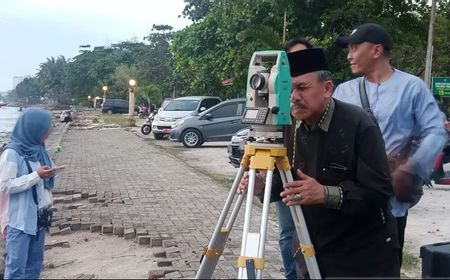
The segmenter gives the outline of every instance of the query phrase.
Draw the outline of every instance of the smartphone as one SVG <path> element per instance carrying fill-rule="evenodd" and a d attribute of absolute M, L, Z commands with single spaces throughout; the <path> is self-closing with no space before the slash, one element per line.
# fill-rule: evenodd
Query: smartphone
<path fill-rule="evenodd" d="M 59 165 L 61 166 L 56 166 L 52 168 L 55 169 L 56 172 L 60 172 L 65 169 L 66 165 Z"/>

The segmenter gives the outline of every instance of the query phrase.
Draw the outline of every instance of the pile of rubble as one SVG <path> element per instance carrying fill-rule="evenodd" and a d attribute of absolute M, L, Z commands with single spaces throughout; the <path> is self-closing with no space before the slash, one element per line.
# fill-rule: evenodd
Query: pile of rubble
<path fill-rule="evenodd" d="M 76 118 L 71 124 L 70 129 L 84 130 L 101 129 L 120 128 L 120 126 L 116 124 L 106 124 L 101 121 L 98 117 L 93 114 L 93 111 L 85 110 L 87 111 L 79 111 Z"/>

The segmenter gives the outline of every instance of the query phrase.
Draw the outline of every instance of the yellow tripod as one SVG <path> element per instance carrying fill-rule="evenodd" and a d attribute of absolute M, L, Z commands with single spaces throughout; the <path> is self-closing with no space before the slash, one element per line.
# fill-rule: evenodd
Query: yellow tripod
<path fill-rule="evenodd" d="M 283 183 L 292 182 L 293 180 L 291 169 L 287 155 L 286 148 L 281 145 L 275 144 L 270 144 L 253 143 L 245 145 L 245 152 L 241 164 L 226 201 L 211 239 L 202 257 L 200 267 L 196 275 L 196 279 L 211 279 L 219 259 L 223 252 L 227 240 L 246 194 L 247 196 L 242 241 L 241 252 L 238 261 L 239 272 L 238 279 L 261 279 L 261 275 L 265 265 L 264 254 L 264 248 L 266 235 L 270 198 L 275 165 L 278 169 Z M 300 244 L 306 263 L 309 274 L 312 279 L 320 279 L 321 277 L 317 263 L 313 246 L 311 242 L 302 211 L 300 206 L 292 206 L 290 209 L 295 225 Z M 265 184 L 262 215 L 259 233 L 253 233 L 249 232 L 251 219 L 252 203 L 254 192 L 256 173 L 257 170 L 266 170 L 266 179 Z M 226 217 L 227 217 L 243 174 L 249 167 L 249 184 L 246 192 L 238 196 L 226 225 L 224 226 Z"/>

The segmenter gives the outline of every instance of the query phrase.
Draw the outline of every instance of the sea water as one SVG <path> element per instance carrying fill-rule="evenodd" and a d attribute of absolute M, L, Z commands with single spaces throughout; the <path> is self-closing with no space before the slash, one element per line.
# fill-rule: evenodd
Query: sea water
<path fill-rule="evenodd" d="M 20 115 L 19 108 L 15 107 L 1 107 L 0 110 L 0 146 L 3 142 L 7 142 L 8 140 L 9 135 L 12 131 L 17 120 Z"/>
<path fill-rule="evenodd" d="M 0 132 L 11 132 L 17 120 L 20 115 L 19 108 L 15 107 L 1 107 L 0 110 Z"/>

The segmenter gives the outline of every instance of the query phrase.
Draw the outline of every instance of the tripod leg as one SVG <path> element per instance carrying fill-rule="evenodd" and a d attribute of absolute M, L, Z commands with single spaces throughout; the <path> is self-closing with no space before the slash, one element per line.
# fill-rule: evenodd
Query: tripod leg
<path fill-rule="evenodd" d="M 246 206 L 241 253 L 238 263 L 239 263 L 239 274 L 238 279 L 248 279 L 253 276 L 248 274 L 244 266 L 248 259 L 253 259 L 256 270 L 256 279 L 261 279 L 262 271 L 264 267 L 264 251 L 267 228 L 268 217 L 271 191 L 273 174 L 273 170 L 269 170 L 267 171 L 264 195 L 263 208 L 259 233 L 250 233 L 249 231 L 251 219 L 250 215 L 251 213 L 256 173 L 255 169 L 251 169 L 250 171 L 247 201 Z"/>
<path fill-rule="evenodd" d="M 307 267 L 309 274 L 312 279 L 321 279 L 321 274 L 317 262 L 314 250 L 307 227 L 301 207 L 302 206 L 296 205 L 298 206 L 291 206 L 290 208 L 293 220 L 296 228 L 297 236 L 298 236 Z M 291 171 L 280 170 L 280 174 L 283 184 L 294 181 Z"/>
<path fill-rule="evenodd" d="M 256 173 L 256 169 L 249 169 L 249 181 L 247 189 L 247 196 L 244 220 L 242 239 L 241 252 L 240 256 L 243 257 L 251 255 L 256 256 L 255 254 L 254 245 L 255 241 L 259 241 L 259 237 L 252 234 L 249 235 L 250 224 L 251 220 L 251 213 L 253 200 L 254 188 Z M 243 266 L 239 266 L 239 272 L 238 279 L 246 279 L 246 272 L 243 268 Z M 249 242 L 253 247 L 247 247 Z M 250 248 L 252 252 L 249 252 Z"/>
<path fill-rule="evenodd" d="M 223 226 L 234 198 L 241 179 L 244 173 L 245 168 L 241 166 L 235 178 L 220 216 L 215 228 L 213 235 L 203 256 L 201 262 L 199 269 L 196 275 L 196 279 L 211 279 L 219 259 L 223 252 L 224 247 L 230 233 L 235 220 L 245 197 L 245 193 L 239 195 L 229 219 L 226 227 Z"/>
<path fill-rule="evenodd" d="M 273 176 L 273 170 L 268 170 L 266 175 L 266 179 L 264 195 L 263 206 L 263 210 L 261 220 L 260 234 L 261 236 L 259 246 L 258 258 L 264 260 L 264 253 L 266 236 L 267 230 L 267 226 L 269 214 L 269 211 L 271 192 Z M 262 277 L 262 269 L 257 269 L 257 276 L 256 274 L 257 279 L 261 279 Z"/>
<path fill-rule="evenodd" d="M 256 276 L 255 271 L 255 267 L 254 260 L 253 259 L 250 259 L 246 260 L 246 267 L 247 279 L 257 279 Z"/>

